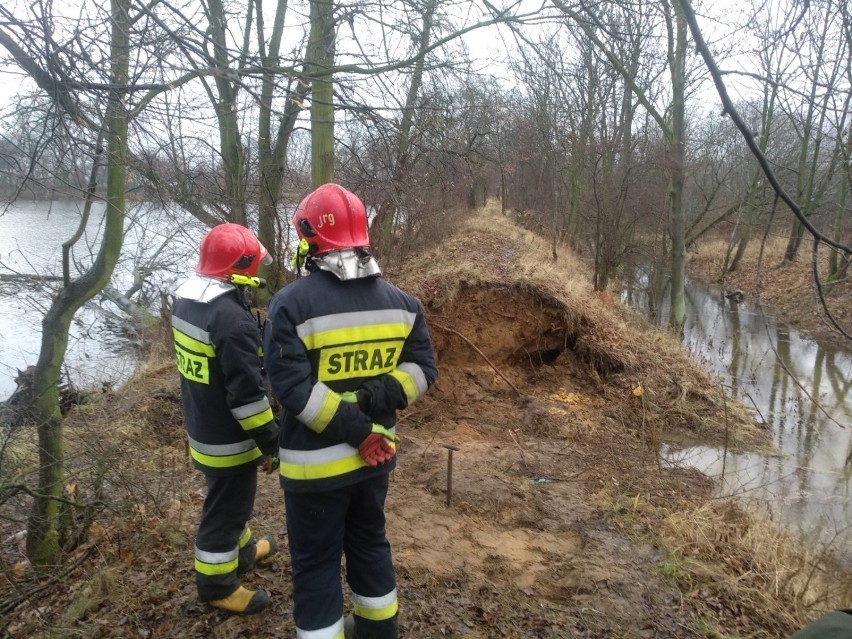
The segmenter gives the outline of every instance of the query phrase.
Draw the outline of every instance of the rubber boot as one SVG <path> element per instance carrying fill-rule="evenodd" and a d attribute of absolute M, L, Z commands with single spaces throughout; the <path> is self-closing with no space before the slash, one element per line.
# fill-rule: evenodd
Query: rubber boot
<path fill-rule="evenodd" d="M 270 598 L 269 594 L 266 590 L 262 589 L 255 591 L 249 590 L 240 585 L 232 594 L 225 598 L 208 602 L 212 606 L 236 614 L 247 615 L 256 613 L 262 610 L 268 606 L 270 602 Z"/>
<path fill-rule="evenodd" d="M 398 639 L 398 615 L 382 622 L 369 622 L 362 619 L 358 622 L 361 627 L 356 629 L 356 620 L 354 614 L 349 614 L 344 619 L 344 639 Z"/>
<path fill-rule="evenodd" d="M 238 567 L 237 576 L 241 576 L 253 569 L 259 563 L 265 560 L 276 553 L 277 549 L 277 543 L 274 538 L 266 537 L 262 537 L 255 543 L 255 554 L 252 560 L 246 565 Z"/>

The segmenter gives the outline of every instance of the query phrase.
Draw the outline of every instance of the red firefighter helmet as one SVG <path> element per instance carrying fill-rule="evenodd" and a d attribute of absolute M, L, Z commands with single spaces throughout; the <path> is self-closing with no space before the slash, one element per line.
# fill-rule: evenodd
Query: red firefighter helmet
<path fill-rule="evenodd" d="M 232 223 L 225 223 L 214 227 L 206 234 L 201 243 L 199 261 L 196 269 L 197 273 L 218 279 L 228 281 L 231 275 L 236 274 L 254 277 L 258 270 L 260 263 L 271 264 L 271 257 L 266 249 L 249 229 L 241 225 Z"/>
<path fill-rule="evenodd" d="M 317 188 L 303 199 L 297 208 L 292 221 L 299 237 L 309 243 L 311 255 L 321 255 L 330 251 L 351 248 L 368 248 L 370 244 L 367 217 L 365 206 L 356 195 L 336 183 L 327 183 Z"/>

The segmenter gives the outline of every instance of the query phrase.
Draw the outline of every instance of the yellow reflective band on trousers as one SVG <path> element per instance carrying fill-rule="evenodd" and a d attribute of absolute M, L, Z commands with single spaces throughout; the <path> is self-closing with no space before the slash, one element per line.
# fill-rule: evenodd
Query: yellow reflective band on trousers
<path fill-rule="evenodd" d="M 398 601 L 396 588 L 386 595 L 378 597 L 367 597 L 359 595 L 355 593 L 352 594 L 353 610 L 354 615 L 373 621 L 381 621 L 392 618 L 398 611 Z"/>
<path fill-rule="evenodd" d="M 196 546 L 195 551 L 195 570 L 203 575 L 214 576 L 227 574 L 237 570 L 239 558 L 238 551 L 235 547 L 232 551 L 215 553 L 200 550 Z"/>
<path fill-rule="evenodd" d="M 304 630 L 300 628 L 296 627 L 296 639 L 344 639 L 344 621 L 342 616 L 340 619 L 330 626 L 321 629 L 313 630 Z"/>
<path fill-rule="evenodd" d="M 226 468 L 236 466 L 250 462 L 262 456 L 261 451 L 256 447 L 250 450 L 235 454 L 218 456 L 209 455 L 198 451 L 190 446 L 190 453 L 193 459 L 202 465 L 214 468 Z"/>

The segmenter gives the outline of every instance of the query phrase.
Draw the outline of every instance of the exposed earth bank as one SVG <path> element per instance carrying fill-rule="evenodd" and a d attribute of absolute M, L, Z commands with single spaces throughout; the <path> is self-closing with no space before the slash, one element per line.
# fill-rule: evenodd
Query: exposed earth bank
<path fill-rule="evenodd" d="M 656 453 L 667 435 L 688 433 L 712 443 L 754 448 L 767 447 L 767 434 L 754 426 L 746 410 L 720 395 L 719 386 L 693 365 L 674 340 L 628 317 L 606 297 L 591 294 L 589 275 L 564 247 L 554 265 L 547 242 L 487 211 L 460 223 L 466 231 L 385 276 L 423 300 L 438 357 L 440 380 L 425 398 L 402 414 L 398 469 L 393 476 L 387 509 L 389 533 L 398 573 L 402 637 L 541 638 L 594 637 L 783 637 L 850 595 L 850 575 L 811 570 L 811 557 L 769 523 L 751 519 L 734 505 L 712 499 L 713 483 L 691 469 L 666 467 Z M 261 476 L 253 531 L 276 536 L 283 552 L 245 579 L 246 586 L 268 588 L 275 603 L 254 618 L 230 617 L 196 602 L 192 570 L 194 528 L 204 493 L 202 478 L 187 465 L 177 380 L 165 331 L 152 342 L 148 364 L 131 383 L 104 402 L 82 405 L 71 415 L 68 438 L 79 500 L 89 497 L 95 468 L 105 468 L 104 504 L 87 540 L 46 580 L 25 565 L 19 540 L 3 544 L 2 630 L 10 637 L 294 637 L 282 496 L 275 477 Z M 20 522 L 2 521 L 3 540 L 20 530 Z M 448 494 L 448 446 L 453 446 L 452 492 Z"/>

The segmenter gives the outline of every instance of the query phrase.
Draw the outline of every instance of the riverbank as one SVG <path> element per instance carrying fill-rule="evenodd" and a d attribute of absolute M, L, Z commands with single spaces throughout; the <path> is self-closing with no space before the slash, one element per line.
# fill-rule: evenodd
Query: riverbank
<path fill-rule="evenodd" d="M 405 639 L 462 638 L 474 639 L 593 638 L 784 637 L 830 608 L 852 601 L 852 574 L 774 525 L 714 496 L 714 483 L 689 467 L 663 464 L 659 446 L 672 433 L 739 450 L 768 449 L 768 433 L 755 426 L 745 408 L 725 396 L 670 335 L 647 328 L 605 297 L 591 294 L 588 271 L 562 246 L 558 263 L 550 260 L 551 243 L 508 223 L 492 210 L 458 219 L 455 235 L 385 277 L 422 299 L 438 359 L 440 380 L 420 402 L 401 414 L 399 457 L 388 500 L 388 531 L 397 567 L 401 634 Z M 48 577 L 39 577 L 23 561 L 19 513 L 28 512 L 25 495 L 5 504 L 0 524 L 0 553 L 5 581 L 0 592 L 1 630 L 11 637 L 292 637 L 290 574 L 281 492 L 274 477 L 261 475 L 252 531 L 276 536 L 283 552 L 246 579 L 246 586 L 269 588 L 274 602 L 268 611 L 251 618 L 230 617 L 196 602 L 192 568 L 194 531 L 204 493 L 203 478 L 189 467 L 168 327 L 149 337 L 147 362 L 123 388 L 73 410 L 67 424 L 68 498 L 83 504 L 96 495 L 101 504 L 96 520 L 66 562 Z M 20 441 L 20 470 L 35 471 L 31 442 Z M 454 445 L 452 492 L 448 494 L 446 445 Z"/>
<path fill-rule="evenodd" d="M 833 326 L 821 306 L 814 281 L 810 245 L 804 241 L 797 260 L 792 262 L 783 260 L 787 237 L 780 235 L 770 236 L 762 248 L 759 239 L 752 240 L 737 270 L 721 279 L 722 264 L 727 248 L 727 238 L 713 238 L 700 241 L 697 247 L 689 253 L 687 270 L 690 276 L 707 284 L 721 285 L 728 292 L 742 291 L 751 301 L 761 304 L 768 314 L 816 339 L 836 341 L 850 347 L 852 343 Z M 846 333 L 852 335 L 852 276 L 833 283 L 826 282 L 827 265 L 829 250 L 823 247 L 820 254 L 819 270 L 823 296 L 827 309 Z"/>

